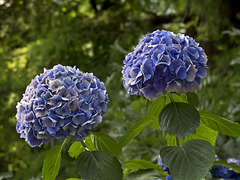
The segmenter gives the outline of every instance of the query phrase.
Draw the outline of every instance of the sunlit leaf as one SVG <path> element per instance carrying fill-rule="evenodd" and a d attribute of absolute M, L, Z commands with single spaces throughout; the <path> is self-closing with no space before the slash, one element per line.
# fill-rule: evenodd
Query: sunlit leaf
<path fill-rule="evenodd" d="M 70 157 L 75 158 L 77 158 L 79 154 L 83 152 L 84 150 L 83 146 L 82 146 L 81 142 L 74 142 L 70 147 L 68 152 Z"/>
<path fill-rule="evenodd" d="M 219 161 L 215 161 L 214 160 L 213 165 L 222 165 L 228 167 L 232 169 L 238 173 L 240 173 L 240 166 L 234 163 L 229 163 L 225 160 L 217 160 Z"/>
<path fill-rule="evenodd" d="M 149 161 L 143 160 L 130 160 L 128 161 L 127 161 L 123 163 L 122 164 L 123 168 L 134 169 L 132 170 L 147 169 L 151 169 L 151 168 L 156 170 L 158 171 L 163 175 L 168 175 L 168 173 L 163 171 L 161 167 L 160 166 L 153 163 Z"/>
<path fill-rule="evenodd" d="M 238 123 L 234 123 L 226 119 L 216 115 L 209 113 L 201 111 L 200 113 L 201 121 L 208 127 L 224 135 L 226 135 L 234 137 L 239 137 L 240 135 L 240 124 Z"/>
<path fill-rule="evenodd" d="M 214 145 L 215 147 L 216 139 L 216 138 L 218 134 L 218 132 L 211 129 L 206 126 L 205 124 L 201 123 L 199 127 L 196 130 L 196 134 L 194 134 L 190 136 L 185 138 L 185 142 L 186 142 L 193 139 L 200 139 L 205 140 L 211 143 L 213 147 Z"/>
<path fill-rule="evenodd" d="M 58 174 L 60 166 L 61 158 L 61 153 L 62 147 L 63 145 L 52 148 L 48 151 L 44 159 L 43 167 L 42 171 L 42 175 L 44 180 L 54 180 Z"/>

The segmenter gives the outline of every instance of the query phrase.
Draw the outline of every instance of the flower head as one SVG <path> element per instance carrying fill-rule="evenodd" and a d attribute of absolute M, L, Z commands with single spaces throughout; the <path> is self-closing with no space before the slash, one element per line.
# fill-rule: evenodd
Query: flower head
<path fill-rule="evenodd" d="M 198 90 L 200 84 L 200 80 L 206 76 L 206 69 L 207 57 L 203 50 L 191 37 L 180 34 L 174 34 L 170 32 L 157 30 L 152 33 L 147 35 L 137 46 L 134 51 L 127 55 L 124 61 L 124 66 L 122 71 L 123 75 L 123 80 L 124 86 L 128 92 L 128 93 L 138 95 L 143 95 L 150 100 L 154 100 L 161 91 L 182 93 L 191 92 Z"/>
<path fill-rule="evenodd" d="M 102 115 L 107 112 L 107 105 L 108 99 L 104 85 L 98 78 L 91 73 L 83 73 L 74 67 L 74 68 L 67 66 L 57 65 L 49 70 L 44 70 L 44 73 L 39 76 L 36 76 L 27 87 L 22 99 L 17 105 L 17 123 L 16 128 L 17 132 L 21 134 L 20 137 L 25 139 L 31 147 L 40 146 L 52 139 L 63 139 L 69 136 L 74 136 L 75 140 L 82 141 L 90 134 L 90 130 L 102 122 Z"/>

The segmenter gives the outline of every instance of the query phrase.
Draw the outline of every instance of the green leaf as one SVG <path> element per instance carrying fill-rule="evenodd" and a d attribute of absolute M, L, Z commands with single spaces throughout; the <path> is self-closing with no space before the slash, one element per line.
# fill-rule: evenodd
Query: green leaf
<path fill-rule="evenodd" d="M 65 179 L 68 180 L 82 180 L 78 178 L 67 178 L 69 179 Z"/>
<path fill-rule="evenodd" d="M 197 107 L 199 106 L 199 98 L 196 92 L 188 92 L 184 95 L 186 95 L 187 102 L 188 101 L 192 106 Z"/>
<path fill-rule="evenodd" d="M 198 111 L 191 105 L 186 103 L 180 102 L 173 102 L 164 107 L 164 108 L 160 114 L 159 117 L 159 125 L 162 130 L 168 132 L 171 136 L 173 135 L 179 137 L 185 137 L 195 133 L 196 129 L 199 125 L 200 121 L 200 117 Z"/>
<path fill-rule="evenodd" d="M 92 141 L 97 150 L 101 151 L 105 151 L 109 152 L 114 155 L 118 157 L 120 156 L 121 152 L 121 147 L 120 149 L 116 149 L 117 142 L 112 138 L 106 134 L 104 133 L 96 132 L 92 132 Z"/>
<path fill-rule="evenodd" d="M 77 170 L 79 174 L 82 179 L 101 180 L 122 180 L 123 176 L 121 165 L 117 159 L 116 157 L 115 157 L 109 153 L 104 151 L 85 151 L 78 156 L 77 161 Z"/>
<path fill-rule="evenodd" d="M 164 107 L 171 102 L 168 96 L 161 96 L 159 97 L 155 100 L 153 101 L 149 107 L 147 112 L 147 116 L 152 116 L 159 117 L 159 115 Z M 172 96 L 175 102 L 186 102 L 182 97 L 174 93 L 171 93 Z M 158 121 L 158 119 L 156 120 L 151 123 L 150 122 L 150 126 L 154 128 L 155 129 L 160 129 Z"/>
<path fill-rule="evenodd" d="M 166 96 L 162 96 L 160 97 L 159 97 L 155 100 L 153 101 L 149 107 L 147 112 L 147 116 L 152 116 L 159 117 L 159 115 L 162 110 L 166 105 Z M 156 120 L 151 123 L 150 122 L 150 126 L 154 128 L 155 129 L 160 129 L 159 126 L 157 117 Z"/>
<path fill-rule="evenodd" d="M 168 132 L 166 136 L 167 145 L 172 146 L 173 146 L 177 145 L 176 141 L 176 137 L 174 136 L 170 136 Z"/>
<path fill-rule="evenodd" d="M 74 142 L 70 147 L 68 152 L 70 157 L 75 158 L 77 158 L 79 154 L 83 152 L 84 150 L 83 146 L 82 146 L 81 142 Z"/>
<path fill-rule="evenodd" d="M 225 160 L 217 160 L 219 161 L 215 161 L 214 160 L 213 165 L 222 165 L 228 167 L 232 169 L 238 173 L 240 173 L 240 166 L 236 165 L 238 164 L 233 163 L 229 163 Z"/>
<path fill-rule="evenodd" d="M 172 99 L 173 97 L 174 102 L 183 102 L 187 103 L 187 101 L 185 100 L 186 99 L 181 96 L 175 93 L 171 93 Z M 166 104 L 172 103 L 171 102 L 169 95 L 168 95 L 166 99 Z"/>
<path fill-rule="evenodd" d="M 160 154 L 161 157 L 163 161 L 164 166 L 168 167 L 170 170 L 171 175 L 173 179 L 182 180 L 201 180 L 207 173 L 213 162 L 215 158 L 215 154 L 213 146 L 208 142 L 203 140 L 197 139 L 196 139 L 188 141 L 181 146 L 166 146 L 161 149 Z"/>
<path fill-rule="evenodd" d="M 129 174 L 126 176 L 126 180 L 154 180 L 161 177 L 161 179 L 167 180 L 166 179 L 166 178 L 160 174 L 160 173 L 156 171 L 151 169 L 146 169 L 148 170 L 140 170 L 136 172 L 133 172 Z"/>
<path fill-rule="evenodd" d="M 149 161 L 143 160 L 130 160 L 128 161 L 127 161 L 123 163 L 122 162 L 122 167 L 125 168 L 136 170 L 143 169 L 151 169 L 151 168 L 156 170 L 160 172 L 163 175 L 168 175 L 168 173 L 163 171 L 163 170 L 160 166 L 153 163 Z"/>
<path fill-rule="evenodd" d="M 154 116 L 158 117 L 163 108 L 165 107 L 166 103 L 166 96 L 162 96 L 160 97 L 159 97 L 155 100 L 153 101 L 149 107 L 147 112 L 147 116 Z"/>
<path fill-rule="evenodd" d="M 240 137 L 240 124 L 238 123 L 234 123 L 226 119 L 216 115 L 210 113 L 204 112 L 200 112 L 200 117 L 202 122 L 208 127 L 224 135 L 226 135 L 234 137 Z"/>
<path fill-rule="evenodd" d="M 186 142 L 193 139 L 200 139 L 205 140 L 211 143 L 213 147 L 214 145 L 215 147 L 216 139 L 216 138 L 218 134 L 218 132 L 211 129 L 206 126 L 205 124 L 201 123 L 200 122 L 200 126 L 196 129 L 196 134 L 194 134 L 190 136 L 185 138 L 185 142 Z"/>
<path fill-rule="evenodd" d="M 170 136 L 167 132 L 166 139 L 167 143 L 169 146 L 173 146 L 177 145 L 176 138 L 175 136 Z M 179 138 L 179 140 L 180 146 L 183 142 L 183 139 L 181 138 Z"/>
<path fill-rule="evenodd" d="M 64 144 L 64 143 L 60 146 L 58 146 L 53 148 L 48 151 L 44 159 L 43 167 L 42 172 L 43 180 L 55 180 L 55 179 L 58 174 L 60 166 L 61 158 L 61 151 Z"/>
<path fill-rule="evenodd" d="M 89 151 L 96 151 L 96 148 L 93 143 L 91 137 L 93 135 L 89 135 L 91 136 L 86 137 L 84 143 L 85 141 L 85 144 L 87 147 Z"/>
<path fill-rule="evenodd" d="M 137 136 L 143 129 L 145 127 L 151 123 L 151 122 L 156 121 L 157 117 L 151 116 L 147 116 L 141 119 L 141 120 L 134 124 L 132 128 L 130 128 L 130 129 L 127 133 L 127 134 L 120 138 L 120 139 L 116 147 L 116 149 L 122 149 L 122 147 L 126 146 L 129 142 Z"/>

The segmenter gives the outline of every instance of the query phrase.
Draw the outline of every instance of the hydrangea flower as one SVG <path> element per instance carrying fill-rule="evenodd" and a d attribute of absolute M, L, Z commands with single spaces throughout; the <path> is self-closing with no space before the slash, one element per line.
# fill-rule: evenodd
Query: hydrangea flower
<path fill-rule="evenodd" d="M 213 165 L 211 169 L 211 173 L 213 178 L 231 179 L 240 180 L 240 173 L 238 173 L 232 169 L 228 167 L 221 165 Z M 230 163 L 234 163 L 240 166 L 240 161 L 233 158 L 231 158 L 227 159 L 227 162 Z"/>
<path fill-rule="evenodd" d="M 31 147 L 40 146 L 52 139 L 63 139 L 69 136 L 73 136 L 75 140 L 82 141 L 90 134 L 90 130 L 102 122 L 102 115 L 107 112 L 107 106 L 108 98 L 104 84 L 96 77 L 91 73 L 83 73 L 74 67 L 73 68 L 68 66 L 57 65 L 49 70 L 44 70 L 44 73 L 39 76 L 36 76 L 27 87 L 22 99 L 17 105 L 17 115 L 16 113 L 17 123 L 16 128 L 17 132 L 21 134 L 20 137 L 25 139 Z"/>
<path fill-rule="evenodd" d="M 163 171 L 168 172 L 169 175 L 170 173 L 170 172 L 169 168 L 168 168 L 163 165 L 161 157 L 159 155 L 158 160 L 158 164 L 161 168 L 162 166 Z M 172 180 L 174 179 L 170 176 L 166 176 L 164 177 L 168 180 Z M 159 178 L 157 179 L 154 180 L 163 180 Z"/>
<path fill-rule="evenodd" d="M 179 93 L 192 92 L 198 90 L 200 84 L 200 80 L 205 77 L 207 72 L 206 70 L 207 58 L 204 51 L 194 39 L 188 36 L 181 34 L 174 34 L 171 32 L 157 30 L 152 33 L 145 36 L 136 47 L 134 51 L 130 53 L 125 57 L 123 71 L 122 69 L 123 77 L 123 84 L 129 94 L 136 95 L 143 95 L 150 100 L 154 100 L 162 91 Z"/>

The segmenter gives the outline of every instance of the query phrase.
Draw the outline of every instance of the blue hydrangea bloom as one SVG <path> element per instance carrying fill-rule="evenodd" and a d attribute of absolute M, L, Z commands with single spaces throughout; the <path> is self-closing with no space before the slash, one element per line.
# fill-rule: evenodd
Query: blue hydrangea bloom
<path fill-rule="evenodd" d="M 91 73 L 83 73 L 74 67 L 74 68 L 67 66 L 57 65 L 49 70 L 44 70 L 44 73 L 39 76 L 36 76 L 27 87 L 22 99 L 17 105 L 17 115 L 16 113 L 17 123 L 16 128 L 17 132 L 21 134 L 20 137 L 25 139 L 31 147 L 40 146 L 52 139 L 63 139 L 69 136 L 73 136 L 78 141 L 82 141 L 90 134 L 90 130 L 102 122 L 102 115 L 107 112 L 107 106 L 108 98 L 104 84 L 96 77 Z"/>
<path fill-rule="evenodd" d="M 134 51 L 127 55 L 124 61 L 124 66 L 122 71 L 123 75 L 123 84 L 129 94 L 136 95 L 143 95 L 150 100 L 154 100 L 162 91 L 179 93 L 192 92 L 198 90 L 200 84 L 200 80 L 206 76 L 207 70 L 206 72 L 207 57 L 202 48 L 191 37 L 180 34 L 174 34 L 171 32 L 157 30 L 152 33 L 147 35 L 137 46 Z"/>
<path fill-rule="evenodd" d="M 159 155 L 158 160 L 158 164 L 161 168 L 162 166 L 163 171 L 168 172 L 169 175 L 170 175 L 170 171 L 169 168 L 168 168 L 163 165 L 161 157 Z M 169 180 L 173 180 L 173 178 L 171 176 L 165 176 L 166 179 Z M 159 178 L 157 179 L 154 180 L 163 180 Z"/>
<path fill-rule="evenodd" d="M 221 165 L 213 165 L 211 169 L 211 173 L 213 178 L 217 178 L 228 179 L 240 180 L 240 173 L 238 173 L 232 169 L 228 167 Z M 240 161 L 233 158 L 230 158 L 226 160 L 228 161 L 226 162 L 230 163 L 234 163 L 238 165 L 240 165 Z"/>

